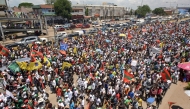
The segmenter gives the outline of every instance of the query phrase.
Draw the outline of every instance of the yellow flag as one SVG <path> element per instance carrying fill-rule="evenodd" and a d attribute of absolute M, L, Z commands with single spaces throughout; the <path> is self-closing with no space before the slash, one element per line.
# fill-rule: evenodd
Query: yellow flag
<path fill-rule="evenodd" d="M 34 61 L 36 62 L 30 62 L 26 69 L 30 71 L 35 70 L 37 70 L 41 68 L 42 66 L 42 64 L 38 61 Z"/>
<path fill-rule="evenodd" d="M 161 48 L 163 48 L 163 44 L 164 45 L 162 41 L 160 44 L 159 44 Z"/>
<path fill-rule="evenodd" d="M 78 48 L 74 47 L 73 52 L 75 54 L 77 54 L 77 49 Z"/>
<path fill-rule="evenodd" d="M 48 67 L 51 65 L 49 61 L 45 56 L 44 59 L 43 64 L 44 64 Z"/>
<path fill-rule="evenodd" d="M 19 66 L 21 69 L 25 70 L 27 67 L 28 63 L 24 62 L 16 62 Z"/>
<path fill-rule="evenodd" d="M 69 68 L 73 65 L 67 62 L 63 62 L 62 66 L 62 70 L 63 69 L 67 67 Z"/>

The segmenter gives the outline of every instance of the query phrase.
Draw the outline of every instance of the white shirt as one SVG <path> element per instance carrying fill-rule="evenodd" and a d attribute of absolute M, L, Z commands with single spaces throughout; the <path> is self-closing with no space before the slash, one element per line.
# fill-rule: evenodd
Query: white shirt
<path fill-rule="evenodd" d="M 85 103 L 84 98 L 81 103 L 82 107 L 83 106 L 85 105 L 84 101 Z"/>

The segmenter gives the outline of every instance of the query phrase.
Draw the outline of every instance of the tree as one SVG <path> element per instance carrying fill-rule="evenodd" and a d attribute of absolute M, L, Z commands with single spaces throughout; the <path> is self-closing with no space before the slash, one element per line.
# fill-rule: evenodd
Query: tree
<path fill-rule="evenodd" d="M 163 8 L 155 8 L 152 12 L 157 15 L 166 15 L 166 14 Z"/>
<path fill-rule="evenodd" d="M 54 4 L 55 14 L 58 16 L 62 16 L 64 18 L 70 19 L 71 17 L 72 8 L 71 5 L 71 1 L 67 0 L 56 0 L 56 2 Z"/>
<path fill-rule="evenodd" d="M 45 3 L 48 4 L 53 4 L 57 1 L 55 0 L 45 0 Z"/>
<path fill-rule="evenodd" d="M 21 8 L 22 6 L 28 8 L 30 8 L 35 5 L 33 3 L 23 2 L 19 4 L 18 7 Z"/>
<path fill-rule="evenodd" d="M 133 15 L 133 10 L 131 8 L 130 13 L 130 15 Z"/>
<path fill-rule="evenodd" d="M 147 13 L 151 12 L 151 10 L 149 6 L 148 5 L 144 5 L 142 6 L 138 6 L 138 9 L 136 11 L 138 16 L 141 17 L 145 17 Z"/>
<path fill-rule="evenodd" d="M 85 16 L 88 16 L 89 11 L 87 7 L 85 10 Z"/>

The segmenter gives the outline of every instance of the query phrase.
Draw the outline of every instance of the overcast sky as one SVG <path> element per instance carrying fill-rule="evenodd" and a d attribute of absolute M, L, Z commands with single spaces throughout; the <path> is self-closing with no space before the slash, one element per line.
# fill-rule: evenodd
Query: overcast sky
<path fill-rule="evenodd" d="M 113 2 L 110 3 L 114 3 L 117 4 L 115 5 L 127 7 L 135 9 L 136 9 L 138 5 L 139 6 L 142 4 L 140 3 L 145 4 L 149 5 L 151 9 L 153 9 L 157 7 L 170 7 L 170 5 L 174 7 L 174 6 L 176 7 L 178 3 L 178 6 L 183 7 L 190 7 L 190 0 L 70 0 L 72 1 L 72 4 L 78 4 L 76 3 L 83 4 L 88 4 L 101 5 L 103 1 L 104 2 L 106 2 L 115 1 Z M 44 0 L 9 0 L 9 3 L 11 7 L 16 6 L 18 6 L 19 3 L 24 2 L 31 2 L 36 5 L 39 4 L 44 4 Z M 143 3 L 141 2 L 143 1 Z M 166 3 L 167 2 L 169 3 Z"/>

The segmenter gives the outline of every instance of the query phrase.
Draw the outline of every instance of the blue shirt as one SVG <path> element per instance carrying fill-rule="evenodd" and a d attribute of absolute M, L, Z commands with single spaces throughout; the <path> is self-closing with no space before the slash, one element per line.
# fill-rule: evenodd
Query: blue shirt
<path fill-rule="evenodd" d="M 133 98 L 134 97 L 134 93 L 133 92 L 129 92 L 128 95 L 129 96 L 131 97 L 129 98 Z"/>

